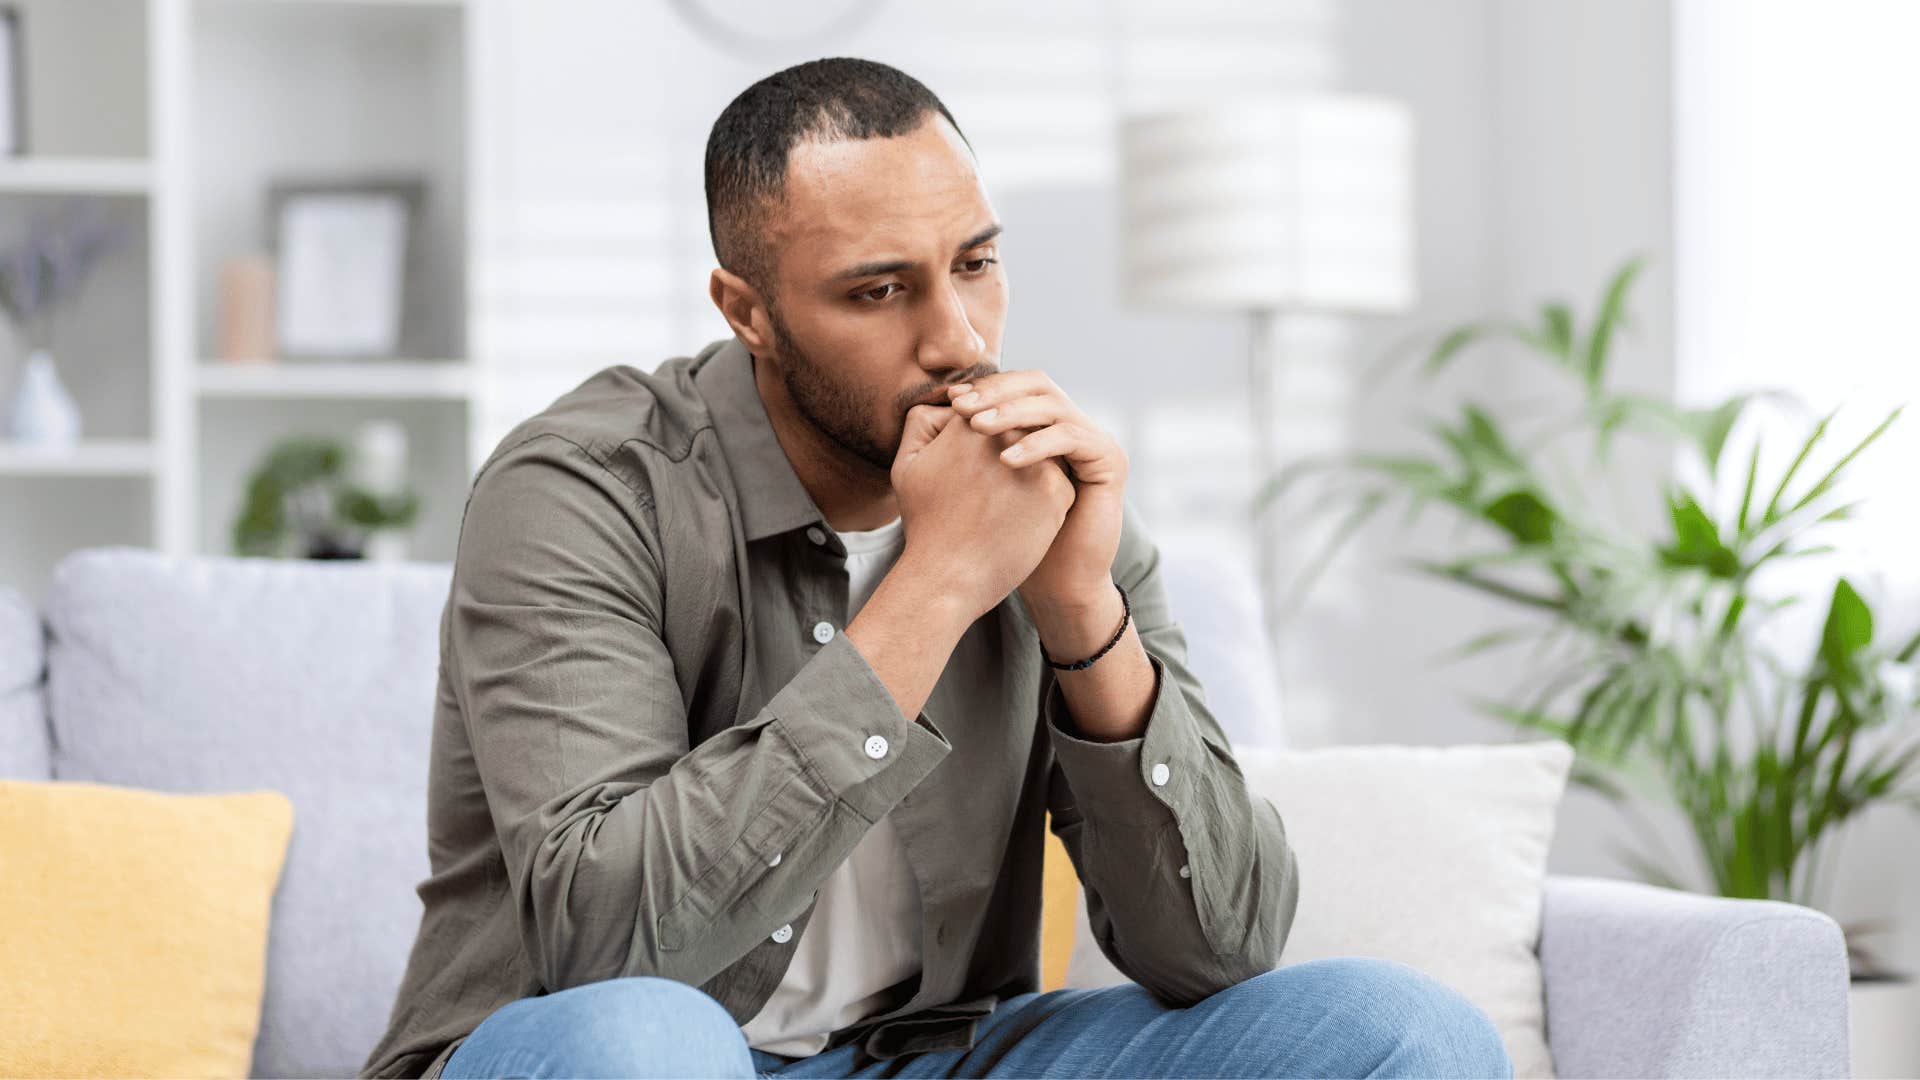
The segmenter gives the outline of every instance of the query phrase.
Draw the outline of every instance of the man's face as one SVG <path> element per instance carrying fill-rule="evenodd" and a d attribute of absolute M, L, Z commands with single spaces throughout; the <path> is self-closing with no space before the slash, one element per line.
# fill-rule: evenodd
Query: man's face
<path fill-rule="evenodd" d="M 801 144 L 790 153 L 785 204 L 777 209 L 768 241 L 778 266 L 769 312 L 776 357 L 784 383 L 799 412 L 828 439 L 883 472 L 889 471 L 900 444 L 906 412 L 917 403 L 947 404 L 944 386 L 997 371 L 1009 292 L 996 241 L 997 223 L 968 151 L 946 120 L 934 114 L 915 131 L 893 138 Z"/>

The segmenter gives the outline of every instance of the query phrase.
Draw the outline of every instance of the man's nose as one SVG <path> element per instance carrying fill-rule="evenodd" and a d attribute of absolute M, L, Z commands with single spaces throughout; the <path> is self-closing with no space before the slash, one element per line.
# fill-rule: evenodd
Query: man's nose
<path fill-rule="evenodd" d="M 921 336 L 918 359 L 923 369 L 938 375 L 944 373 L 969 373 L 985 364 L 988 360 L 986 343 L 972 325 L 971 319 L 957 290 L 949 281 L 940 292 L 939 302 L 929 305 L 926 325 Z"/>

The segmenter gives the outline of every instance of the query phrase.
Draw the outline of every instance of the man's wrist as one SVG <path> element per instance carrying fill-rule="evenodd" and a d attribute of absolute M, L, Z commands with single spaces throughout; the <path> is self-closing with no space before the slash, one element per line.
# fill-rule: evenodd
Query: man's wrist
<path fill-rule="evenodd" d="M 952 629 L 955 639 L 983 613 L 970 607 L 965 590 L 955 588 L 951 579 L 904 552 L 876 589 L 886 589 L 899 596 L 935 628 Z"/>
<path fill-rule="evenodd" d="M 1051 660 L 1068 663 L 1086 658 L 1106 645 L 1120 627 L 1125 613 L 1125 606 L 1114 583 L 1108 578 L 1070 594 L 1066 599 L 1054 598 L 1029 599 L 1027 604 L 1043 647 Z"/>

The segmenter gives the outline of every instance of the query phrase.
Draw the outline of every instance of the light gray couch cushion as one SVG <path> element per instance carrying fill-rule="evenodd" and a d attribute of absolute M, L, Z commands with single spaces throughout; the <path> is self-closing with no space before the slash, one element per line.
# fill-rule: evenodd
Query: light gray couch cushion
<path fill-rule="evenodd" d="M 9 587 L 0 587 L 0 779 L 49 779 L 49 737 L 43 695 L 44 663 L 44 630 L 37 611 L 22 593 Z"/>
<path fill-rule="evenodd" d="M 438 657 L 438 620 L 450 581 L 448 565 L 336 563 L 222 558 L 175 560 L 140 548 L 94 548 L 70 554 L 56 568 L 47 606 L 55 777 L 174 791 L 280 790 L 295 803 L 295 827 L 273 911 L 263 1016 L 252 1069 L 255 1076 L 345 1076 L 354 1074 L 383 1031 L 422 909 L 413 888 L 428 872 L 424 817 L 428 746 Z"/>

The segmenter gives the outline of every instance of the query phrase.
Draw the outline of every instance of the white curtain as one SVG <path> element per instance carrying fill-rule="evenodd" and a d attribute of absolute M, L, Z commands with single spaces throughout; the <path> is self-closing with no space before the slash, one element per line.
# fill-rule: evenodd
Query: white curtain
<path fill-rule="evenodd" d="M 1840 406 L 1835 449 L 1864 434 L 1896 404 L 1920 400 L 1920 339 L 1912 315 L 1920 306 L 1920 111 L 1920 5 L 1897 0 L 1827 0 L 1807 2 L 1678 0 L 1674 35 L 1676 326 L 1679 391 L 1700 403 L 1743 389 L 1780 386 L 1805 399 L 1814 416 Z M 1920 498 L 1916 498 L 1915 467 L 1920 464 L 1920 409 L 1913 409 L 1858 463 L 1852 493 L 1867 500 L 1859 522 L 1839 535 L 1843 553 L 1808 575 L 1845 572 L 1879 593 L 1886 635 L 1913 633 L 1920 594 Z M 1797 424 L 1780 418 L 1765 426 L 1769 459 L 1782 466 Z"/>

